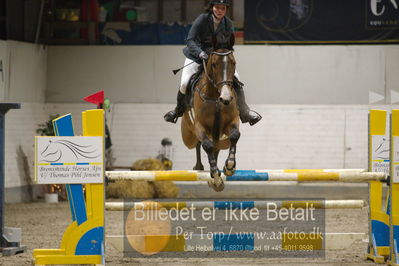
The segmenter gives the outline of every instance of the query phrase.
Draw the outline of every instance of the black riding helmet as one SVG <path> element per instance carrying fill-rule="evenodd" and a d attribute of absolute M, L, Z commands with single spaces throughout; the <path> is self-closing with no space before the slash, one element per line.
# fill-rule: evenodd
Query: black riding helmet
<path fill-rule="evenodd" d="M 218 4 L 227 5 L 225 6 L 230 6 L 229 0 L 212 0 L 210 3 L 211 6 Z"/>
<path fill-rule="evenodd" d="M 206 11 L 212 13 L 212 9 L 214 5 L 218 4 L 219 5 L 226 5 L 226 7 L 229 7 L 230 5 L 230 1 L 228 0 L 211 0 L 208 5 L 206 9 Z"/>

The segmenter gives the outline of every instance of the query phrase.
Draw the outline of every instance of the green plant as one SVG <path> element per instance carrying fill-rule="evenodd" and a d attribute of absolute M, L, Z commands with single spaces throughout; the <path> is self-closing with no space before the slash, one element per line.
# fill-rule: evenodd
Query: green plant
<path fill-rule="evenodd" d="M 56 115 L 51 115 L 49 116 L 49 120 L 45 121 L 44 123 L 38 124 L 38 128 L 36 129 L 36 133 L 40 134 L 40 136 L 55 136 L 53 125 L 52 121 L 61 116 L 58 114 L 54 114 Z M 46 184 L 48 185 L 44 185 L 44 192 L 47 193 L 57 193 L 61 199 L 62 200 L 66 200 L 67 198 L 66 194 L 65 185 L 53 184 Z"/>
<path fill-rule="evenodd" d="M 54 130 L 52 121 L 60 116 L 61 115 L 57 114 L 55 115 L 50 115 L 49 118 L 50 119 L 45 122 L 40 124 L 38 124 L 38 128 L 36 129 L 36 133 L 40 134 L 40 136 L 54 136 Z"/>

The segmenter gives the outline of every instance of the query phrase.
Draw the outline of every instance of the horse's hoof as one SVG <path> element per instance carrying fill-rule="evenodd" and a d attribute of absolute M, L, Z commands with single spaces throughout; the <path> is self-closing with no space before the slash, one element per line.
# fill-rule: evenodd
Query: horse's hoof
<path fill-rule="evenodd" d="M 227 176 L 232 176 L 235 172 L 236 171 L 235 164 L 236 166 L 235 160 L 228 160 L 230 159 L 226 160 L 225 165 L 223 169 L 224 174 Z"/>
<path fill-rule="evenodd" d="M 212 188 L 217 192 L 219 192 L 223 191 L 224 187 L 224 183 L 220 173 L 218 169 L 217 171 L 212 171 L 211 174 L 212 180 L 208 181 L 208 185 Z"/>
<path fill-rule="evenodd" d="M 229 169 L 224 166 L 223 171 L 225 175 L 226 176 L 230 176 L 234 175 L 234 174 L 236 170 L 236 168 Z"/>
<path fill-rule="evenodd" d="M 208 181 L 208 186 L 212 188 L 213 189 L 215 190 L 213 191 L 220 192 L 224 190 L 224 184 L 223 180 L 219 185 L 216 185 L 214 180 L 210 180 L 212 181 Z"/>

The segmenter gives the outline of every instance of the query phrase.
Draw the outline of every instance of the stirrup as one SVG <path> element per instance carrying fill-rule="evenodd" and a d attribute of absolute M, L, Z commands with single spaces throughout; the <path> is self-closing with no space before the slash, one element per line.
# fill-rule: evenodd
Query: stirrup
<path fill-rule="evenodd" d="M 170 111 L 164 115 L 164 119 L 166 122 L 175 123 L 177 122 L 179 117 L 176 112 L 177 111 L 171 110 L 173 111 Z M 174 116 L 174 117 L 172 120 L 171 117 Z"/>

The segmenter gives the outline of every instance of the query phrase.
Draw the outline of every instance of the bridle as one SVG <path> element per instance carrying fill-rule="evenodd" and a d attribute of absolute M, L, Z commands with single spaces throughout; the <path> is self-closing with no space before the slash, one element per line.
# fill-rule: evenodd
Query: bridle
<path fill-rule="evenodd" d="M 206 64 L 205 60 L 203 60 L 203 65 L 206 77 L 207 77 L 208 81 L 210 81 L 215 88 L 218 88 L 218 86 L 223 85 L 231 85 L 233 84 L 233 80 L 224 80 L 217 83 L 214 82 L 214 81 L 209 75 L 207 71 Z M 211 56 L 213 54 L 220 56 L 227 56 L 234 52 L 231 50 L 224 53 L 214 52 L 216 51 L 211 52 Z"/>
<path fill-rule="evenodd" d="M 207 70 L 206 61 L 204 60 L 202 60 L 204 71 L 205 74 L 208 80 L 214 87 L 218 89 L 218 93 L 220 94 L 220 91 L 222 86 L 225 85 L 233 86 L 233 80 L 223 80 L 219 82 L 215 83 L 215 82 L 209 75 Z M 205 84 L 200 87 L 200 88 L 197 87 L 196 89 L 199 93 L 200 96 L 203 101 L 212 102 L 218 103 L 219 99 L 215 100 L 211 99 L 205 97 L 204 93 L 202 92 L 202 88 L 207 84 Z M 227 56 L 234 52 L 232 50 L 222 53 L 214 51 L 210 53 L 213 54 L 220 56 Z"/>

